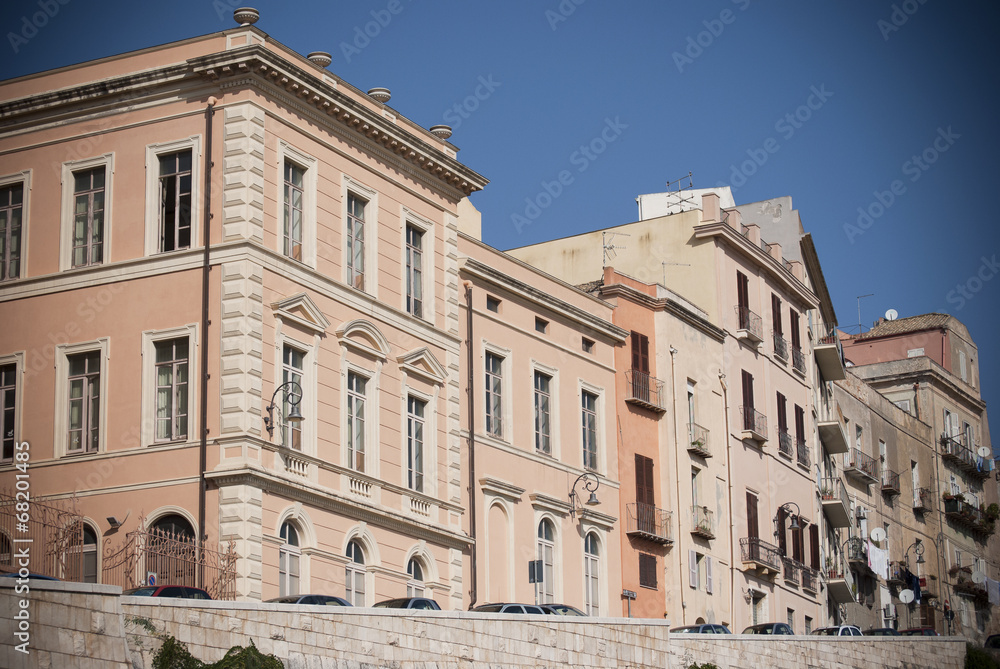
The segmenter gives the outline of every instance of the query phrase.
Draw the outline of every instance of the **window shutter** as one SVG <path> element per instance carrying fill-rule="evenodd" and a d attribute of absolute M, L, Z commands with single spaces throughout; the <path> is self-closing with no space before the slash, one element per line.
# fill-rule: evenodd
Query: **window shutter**
<path fill-rule="evenodd" d="M 748 533 L 748 537 L 753 538 L 759 538 L 758 522 L 757 497 L 752 493 L 748 491 L 747 494 L 747 511 Z"/>
<path fill-rule="evenodd" d="M 751 374 L 745 370 L 742 371 L 743 406 L 751 408 L 754 408 L 753 393 L 753 378 Z"/>
<path fill-rule="evenodd" d="M 640 354 L 639 333 L 633 332 L 631 334 L 631 350 L 632 364 L 631 362 L 632 369 L 636 370 L 640 369 Z"/>
<path fill-rule="evenodd" d="M 777 521 L 777 530 L 778 546 L 781 556 L 787 556 L 787 549 L 785 525 L 786 512 L 784 508 L 779 508 L 776 515 Z"/>
<path fill-rule="evenodd" d="M 740 311 L 740 328 L 744 327 L 745 323 L 742 321 L 746 317 L 744 313 L 749 307 L 748 282 L 748 278 L 744 273 L 737 271 L 738 306 Z"/>
<path fill-rule="evenodd" d="M 790 331 L 792 347 L 800 348 L 799 318 L 799 314 L 795 310 L 790 310 L 790 326 L 791 332 Z"/>
<path fill-rule="evenodd" d="M 781 302 L 780 298 L 776 295 L 772 294 L 772 323 L 774 334 L 778 336 L 782 336 Z"/>
<path fill-rule="evenodd" d="M 705 560 L 706 562 L 706 589 L 707 593 L 712 594 L 713 592 L 713 562 L 711 557 L 706 556 Z"/>
<path fill-rule="evenodd" d="M 786 399 L 782 393 L 777 393 L 777 407 L 778 415 L 777 413 L 779 431 L 787 431 Z"/>
<path fill-rule="evenodd" d="M 818 526 L 816 525 L 810 525 L 810 532 L 811 556 L 811 567 L 814 569 L 820 569 L 820 550 Z"/>
<path fill-rule="evenodd" d="M 697 559 L 697 553 L 693 550 L 689 550 L 689 584 L 691 588 L 697 589 L 699 584 L 698 566 Z"/>
<path fill-rule="evenodd" d="M 637 503 L 652 505 L 654 504 L 653 470 L 653 462 L 651 458 L 636 454 L 635 458 L 636 488 L 636 499 Z"/>
<path fill-rule="evenodd" d="M 796 438 L 800 440 L 805 440 L 804 410 L 796 404 L 795 409 L 795 420 Z"/>

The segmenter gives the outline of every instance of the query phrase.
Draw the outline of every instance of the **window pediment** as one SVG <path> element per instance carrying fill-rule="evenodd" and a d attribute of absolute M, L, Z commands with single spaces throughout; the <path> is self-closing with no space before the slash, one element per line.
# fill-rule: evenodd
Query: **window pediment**
<path fill-rule="evenodd" d="M 318 334 L 322 334 L 329 328 L 331 324 L 311 298 L 306 293 L 301 293 L 275 303 L 271 305 L 276 317 L 299 325 Z"/>
<path fill-rule="evenodd" d="M 413 375 L 418 376 L 437 384 L 443 384 L 447 377 L 447 373 L 445 369 L 429 349 L 423 347 L 409 352 L 397 358 L 400 367 Z"/>
<path fill-rule="evenodd" d="M 341 345 L 368 354 L 383 362 L 391 352 L 391 347 L 383 334 L 370 322 L 358 319 L 344 324 L 336 331 L 336 335 Z"/>

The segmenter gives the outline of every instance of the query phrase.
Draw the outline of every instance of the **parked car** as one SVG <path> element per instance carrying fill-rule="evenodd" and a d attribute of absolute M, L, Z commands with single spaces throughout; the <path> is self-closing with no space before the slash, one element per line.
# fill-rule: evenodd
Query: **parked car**
<path fill-rule="evenodd" d="M 790 626 L 786 623 L 766 623 L 750 626 L 743 630 L 742 634 L 758 634 L 781 635 L 793 635 L 794 633 Z"/>
<path fill-rule="evenodd" d="M 298 604 L 348 607 L 352 606 L 350 602 L 340 597 L 326 595 L 308 594 L 300 595 L 289 595 L 267 600 L 265 602 L 272 603 Z"/>
<path fill-rule="evenodd" d="M 540 605 L 534 605 L 514 603 L 494 603 L 490 604 L 482 605 L 473 608 L 472 611 L 481 612 L 497 613 L 532 614 L 546 614 L 546 612 Z"/>
<path fill-rule="evenodd" d="M 987 638 L 984 644 L 985 651 L 992 657 L 1000 661 L 1000 634 L 993 634 Z"/>
<path fill-rule="evenodd" d="M 386 600 L 379 602 L 374 605 L 375 608 L 389 608 L 419 610 L 441 610 L 437 602 L 433 599 L 418 597 L 412 597 L 408 598 L 398 598 Z"/>
<path fill-rule="evenodd" d="M 670 633 L 686 633 L 709 634 L 731 634 L 730 630 L 725 626 L 720 624 L 698 624 L 674 628 L 670 630 Z"/>
<path fill-rule="evenodd" d="M 813 635 L 836 636 L 863 636 L 862 631 L 857 626 L 851 625 L 843 625 L 839 626 L 827 627 L 817 629 L 812 632 Z"/>
<path fill-rule="evenodd" d="M 545 613 L 566 616 L 586 616 L 588 615 L 573 606 L 562 604 L 542 604 L 541 607 Z"/>
<path fill-rule="evenodd" d="M 874 628 L 872 629 L 865 630 L 861 633 L 866 636 L 900 636 L 900 632 L 893 628 Z"/>
<path fill-rule="evenodd" d="M 30 573 L 24 578 L 39 580 L 59 581 L 61 579 L 47 575 L 35 573 Z M 0 577 L 15 578 L 22 578 L 18 572 L 10 572 L 1 574 Z"/>
<path fill-rule="evenodd" d="M 928 627 L 919 627 L 917 628 L 912 628 L 901 630 L 898 633 L 903 636 L 941 636 L 934 628 Z"/>
<path fill-rule="evenodd" d="M 138 596 L 161 597 L 211 600 L 212 598 L 205 590 L 198 588 L 189 586 L 169 585 L 162 585 L 160 586 L 143 586 L 123 591 L 122 595 L 133 596 Z"/>

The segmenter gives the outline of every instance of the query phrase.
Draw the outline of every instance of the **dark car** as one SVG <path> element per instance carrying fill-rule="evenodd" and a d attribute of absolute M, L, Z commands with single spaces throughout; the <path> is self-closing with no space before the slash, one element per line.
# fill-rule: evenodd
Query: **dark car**
<path fill-rule="evenodd" d="M 861 630 L 857 626 L 851 625 L 843 625 L 839 626 L 827 627 L 817 629 L 812 632 L 813 635 L 830 636 L 863 636 Z"/>
<path fill-rule="evenodd" d="M 308 594 L 303 595 L 289 595 L 267 600 L 265 600 L 269 603 L 300 604 L 309 605 L 334 606 L 346 607 L 353 606 L 346 600 L 339 597 L 326 595 Z"/>
<path fill-rule="evenodd" d="M 160 597 L 211 600 L 212 598 L 207 592 L 202 589 L 189 586 L 167 585 L 159 586 L 145 586 L 134 588 L 125 591 L 121 594 L 128 596 L 141 596 Z"/>
<path fill-rule="evenodd" d="M 722 624 L 697 624 L 670 629 L 670 633 L 685 633 L 708 634 L 731 634 L 730 630 Z"/>
<path fill-rule="evenodd" d="M 1000 634 L 994 634 L 989 636 L 984 644 L 984 648 L 989 649 L 1000 649 Z"/>
<path fill-rule="evenodd" d="M 41 580 L 58 581 L 61 579 L 47 575 L 34 573 L 30 573 L 24 578 L 30 579 Z M 10 572 L 1 574 L 0 577 L 15 578 L 22 578 L 18 572 Z"/>
<path fill-rule="evenodd" d="M 874 629 L 863 630 L 863 635 L 868 636 L 900 636 L 900 632 L 893 628 L 874 628 Z"/>
<path fill-rule="evenodd" d="M 903 636 L 941 636 L 934 628 L 928 627 L 919 627 L 917 628 L 912 628 L 901 630 L 898 633 Z"/>
<path fill-rule="evenodd" d="M 586 616 L 588 615 L 573 606 L 562 604 L 545 604 L 540 605 L 544 612 L 550 614 L 568 616 Z"/>
<path fill-rule="evenodd" d="M 412 597 L 408 598 L 398 598 L 386 600 L 379 602 L 374 605 L 375 608 L 389 608 L 419 610 L 442 610 L 437 602 L 433 599 L 418 597 Z"/>
<path fill-rule="evenodd" d="M 754 634 L 777 635 L 793 635 L 794 633 L 790 626 L 786 623 L 766 623 L 754 625 L 743 630 L 742 634 Z"/>
<path fill-rule="evenodd" d="M 537 614 L 546 614 L 546 611 L 539 605 L 534 605 L 514 603 L 493 603 L 474 607 L 471 611 L 492 613 Z"/>

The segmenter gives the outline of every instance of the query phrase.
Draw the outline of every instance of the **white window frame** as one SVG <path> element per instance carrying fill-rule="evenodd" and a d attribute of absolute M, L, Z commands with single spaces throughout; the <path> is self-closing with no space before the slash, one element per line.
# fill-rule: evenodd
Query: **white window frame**
<path fill-rule="evenodd" d="M 61 199 L 59 263 L 60 271 L 104 265 L 110 262 L 112 219 L 114 159 L 114 152 L 91 158 L 63 163 L 61 174 Z M 74 173 L 96 169 L 102 166 L 105 168 L 104 221 L 102 259 L 101 263 L 93 263 L 76 267 L 72 265 L 75 190 L 74 183 Z"/>
<path fill-rule="evenodd" d="M 197 411 L 200 385 L 197 381 L 200 371 L 198 324 L 189 324 L 185 326 L 164 330 L 144 331 L 142 335 L 141 402 L 140 442 L 142 447 L 161 446 L 173 444 L 194 443 L 199 441 L 197 434 L 199 422 Z M 184 439 L 156 442 L 156 368 L 155 343 L 178 338 L 188 338 L 188 434 Z"/>
<path fill-rule="evenodd" d="M 279 548 L 278 578 L 279 582 L 279 596 L 296 595 L 300 594 L 303 577 L 302 537 L 303 533 L 300 528 L 291 518 L 286 518 L 279 526 L 279 538 L 282 542 Z M 298 544 L 289 544 L 281 535 L 281 531 L 286 524 L 296 533 Z M 296 567 L 294 571 L 295 583 L 294 592 L 290 591 L 292 570 L 289 565 L 292 558 L 294 558 Z M 286 568 L 282 572 L 282 561 Z"/>
<path fill-rule="evenodd" d="M 366 368 L 345 359 L 342 367 L 341 438 L 341 455 L 344 467 L 355 473 L 377 478 L 379 469 L 379 390 L 381 364 L 374 370 Z M 365 470 L 360 472 L 352 466 L 349 456 L 348 411 L 348 380 L 351 373 L 364 377 L 366 380 L 364 397 L 365 401 Z"/>
<path fill-rule="evenodd" d="M 529 382 L 531 390 L 532 446 L 532 452 L 559 460 L 562 456 L 561 450 L 560 391 L 559 371 L 555 368 L 547 366 L 532 358 L 529 367 Z M 534 380 L 536 372 L 550 377 L 549 394 L 549 429 L 550 451 L 546 454 L 541 452 L 535 447 L 534 410 L 535 395 Z"/>
<path fill-rule="evenodd" d="M 13 421 L 15 449 L 13 455 L 17 453 L 16 446 L 20 441 L 21 430 L 23 423 L 23 392 L 25 368 L 24 363 L 25 355 L 25 351 L 19 351 L 11 354 L 0 356 L 0 366 L 5 366 L 13 364 L 15 367 L 15 395 L 14 400 L 15 404 Z M 14 464 L 14 459 L 7 461 L 0 461 L 0 464 Z M 2 452 L 0 452 L 0 457 L 2 457 Z"/>
<path fill-rule="evenodd" d="M 401 250 L 400 265 L 403 271 L 401 290 L 401 309 L 415 318 L 432 323 L 436 308 L 434 291 L 436 263 L 436 245 L 435 226 L 431 221 L 419 216 L 405 206 L 401 206 L 400 219 L 402 223 L 400 234 L 400 246 Z M 407 250 L 406 234 L 409 225 L 422 233 L 422 315 L 418 317 L 409 312 L 407 308 L 407 278 L 408 268 L 406 260 Z"/>
<path fill-rule="evenodd" d="M 277 177 L 276 182 L 279 186 L 277 201 L 277 234 L 276 251 L 283 257 L 315 269 L 316 265 L 318 165 L 318 159 L 296 148 L 284 140 L 279 139 L 277 150 Z M 302 237 L 302 260 L 296 260 L 284 253 L 284 165 L 287 160 L 303 170 Z"/>
<path fill-rule="evenodd" d="M 487 437 L 508 443 L 512 442 L 512 434 L 513 430 L 512 419 L 513 413 L 512 406 L 512 384 L 511 380 L 512 360 L 512 351 L 483 341 L 481 345 L 481 359 L 483 364 L 477 385 L 480 398 L 485 398 L 486 386 L 486 354 L 490 353 L 501 358 L 501 425 L 500 436 L 486 431 L 486 411 L 485 400 L 482 415 L 482 434 Z"/>
<path fill-rule="evenodd" d="M 405 439 L 405 447 L 403 455 L 403 479 L 402 484 L 407 490 L 424 495 L 432 495 L 435 490 L 433 473 L 437 467 L 432 467 L 433 455 L 436 449 L 436 442 L 434 435 L 436 425 L 435 398 L 407 386 L 403 399 L 402 413 L 404 417 L 404 424 L 402 434 Z M 409 402 L 411 398 L 424 403 L 422 454 L 422 490 L 418 490 L 410 485 L 409 476 L 410 465 L 409 442 L 409 425 L 410 419 Z"/>
<path fill-rule="evenodd" d="M 179 253 L 202 247 L 201 232 L 202 206 L 202 139 L 201 135 L 195 135 L 190 137 L 169 142 L 146 145 L 146 172 L 145 243 L 144 247 L 146 256 L 151 256 L 167 253 Z M 159 156 L 179 152 L 191 149 L 192 154 L 191 229 L 191 245 L 186 249 L 178 249 L 171 251 L 160 251 L 159 246 L 160 227 L 159 214 Z"/>
<path fill-rule="evenodd" d="M 57 345 L 55 358 L 56 386 L 56 402 L 53 422 L 54 436 L 53 444 L 55 457 L 84 457 L 107 452 L 108 381 L 109 377 L 110 339 L 105 337 L 94 340 L 72 344 Z M 68 357 L 76 354 L 93 352 L 99 351 L 101 363 L 100 385 L 99 430 L 98 449 L 94 452 L 70 453 L 67 442 L 69 425 L 68 413 L 69 369 Z"/>
<path fill-rule="evenodd" d="M 365 278 L 363 292 L 374 297 L 378 297 L 378 269 L 377 265 L 378 251 L 378 230 L 379 195 L 376 190 L 345 174 L 342 181 L 341 198 L 342 223 L 340 227 L 342 254 L 342 281 L 347 285 L 353 288 L 353 282 L 348 281 L 347 272 L 348 263 L 347 248 L 347 207 L 349 192 L 368 201 L 365 210 L 365 240 L 364 259 L 365 267 L 364 274 Z"/>
<path fill-rule="evenodd" d="M 590 616 L 600 616 L 602 609 L 601 584 L 605 581 L 602 577 L 602 565 L 603 543 L 598 532 L 592 530 L 584 532 L 583 552 L 584 556 L 584 583 L 583 587 L 585 604 L 585 613 Z M 587 552 L 587 541 L 592 535 L 597 546 L 597 554 Z"/>
<path fill-rule="evenodd" d="M 605 406 L 605 396 L 604 389 L 579 379 L 576 397 L 577 414 L 581 419 L 580 428 L 577 432 L 578 453 L 581 457 L 581 465 L 583 469 L 600 473 L 606 471 L 606 445 L 604 436 L 605 428 L 604 416 Z M 595 420 L 596 448 L 595 467 L 590 468 L 583 465 L 584 442 L 582 425 L 583 397 L 584 391 L 596 396 L 595 407 Z"/>
<path fill-rule="evenodd" d="M 372 556 L 360 537 L 354 536 L 349 539 L 345 551 L 345 597 L 353 606 L 366 606 L 369 599 L 369 593 L 371 589 L 368 584 L 369 568 Z M 353 542 L 361 552 L 364 562 L 360 563 L 354 562 L 346 553 Z M 358 593 L 354 586 L 357 581 L 357 574 L 361 574 L 361 581 L 364 585 L 364 591 L 361 595 L 363 600 L 359 603 L 356 602 Z"/>
<path fill-rule="evenodd" d="M 543 580 L 535 584 L 536 602 L 540 604 L 549 603 L 555 603 L 561 595 L 559 572 L 558 568 L 562 563 L 559 549 L 560 539 L 559 525 L 554 517 L 548 514 L 541 514 L 536 519 L 534 530 L 535 559 L 543 562 Z M 547 564 L 543 555 L 539 555 L 546 548 L 550 550 L 552 558 L 551 567 L 551 585 L 545 577 L 545 573 Z M 552 540 L 550 541 L 539 537 L 539 530 L 543 522 L 547 522 L 552 529 Z"/>
<path fill-rule="evenodd" d="M 406 569 L 409 577 L 406 584 L 406 597 L 424 597 L 427 587 L 427 583 L 425 579 L 427 570 L 421 558 L 415 556 L 408 558 Z M 421 578 L 417 579 L 411 570 L 411 564 L 416 566 L 420 571 Z"/>
<path fill-rule="evenodd" d="M 17 278 L 7 279 L 0 278 L 0 283 L 22 280 L 28 276 L 27 269 L 27 252 L 29 248 L 28 235 L 30 230 L 29 219 L 29 206 L 32 171 L 27 170 L 17 173 L 0 176 L 0 188 L 5 188 L 20 183 L 22 187 L 21 222 L 21 226 L 19 256 L 19 270 Z"/>

